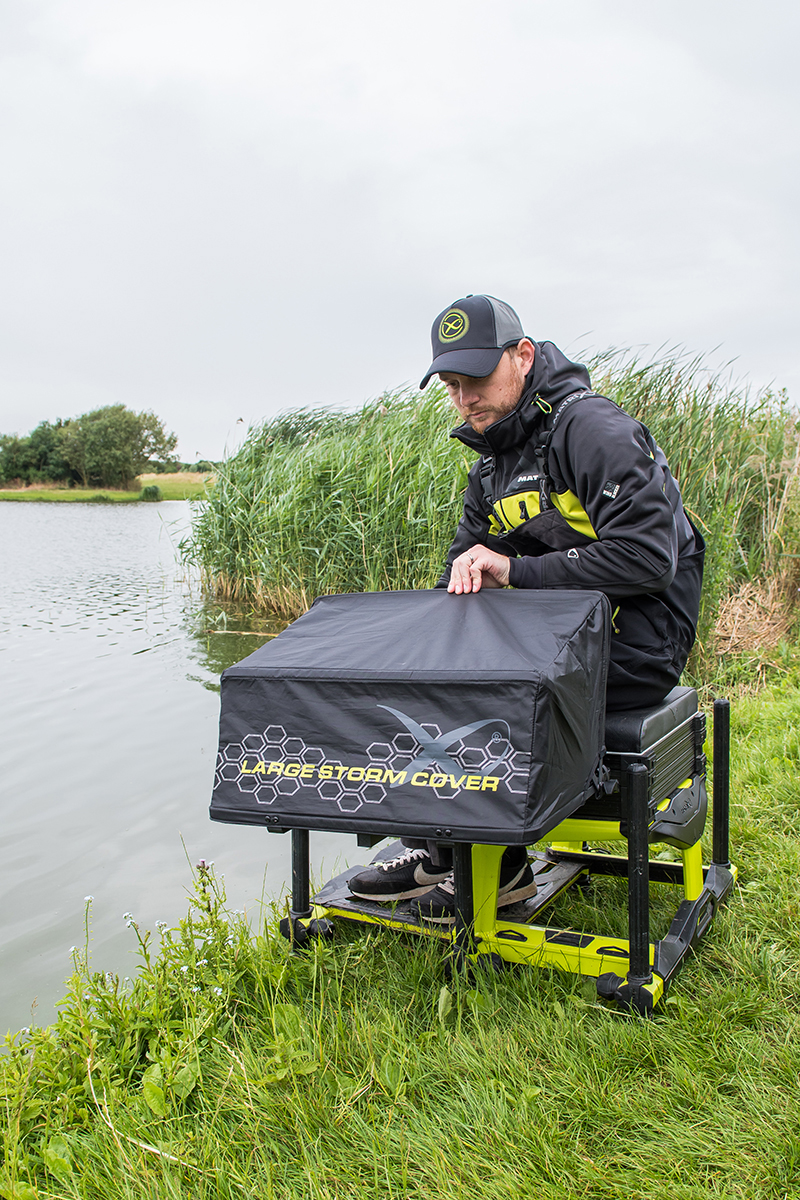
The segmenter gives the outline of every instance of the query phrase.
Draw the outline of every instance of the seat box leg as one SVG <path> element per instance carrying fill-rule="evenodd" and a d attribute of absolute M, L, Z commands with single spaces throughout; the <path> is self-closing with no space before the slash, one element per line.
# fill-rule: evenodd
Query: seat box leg
<path fill-rule="evenodd" d="M 701 845 L 699 841 L 692 846 L 682 851 L 683 869 L 683 883 L 685 899 L 691 902 L 697 900 L 703 890 L 704 882 L 702 851 Z"/>
<path fill-rule="evenodd" d="M 310 899 L 309 831 L 307 829 L 292 829 L 291 834 L 292 860 L 292 897 L 290 915 L 293 920 L 299 918 L 309 918 L 312 913 Z"/>
<path fill-rule="evenodd" d="M 644 764 L 634 763 L 628 768 L 629 788 L 628 845 L 629 963 L 628 982 L 632 989 L 653 981 L 650 964 L 649 893 L 648 789 L 648 772 Z"/>
<path fill-rule="evenodd" d="M 474 909 L 472 863 L 472 845 L 468 843 L 455 843 L 453 847 L 453 858 L 455 897 L 455 942 L 457 949 L 467 953 L 472 951 L 474 940 Z"/>
<path fill-rule="evenodd" d="M 714 751 L 713 774 L 713 846 L 712 863 L 730 870 L 729 845 L 730 745 L 730 702 L 726 699 L 716 699 L 713 704 L 713 741 Z"/>
<path fill-rule="evenodd" d="M 473 912 L 476 936 L 495 934 L 497 922 L 497 905 L 500 871 L 500 864 L 505 848 L 504 846 L 473 845 L 472 852 Z"/>

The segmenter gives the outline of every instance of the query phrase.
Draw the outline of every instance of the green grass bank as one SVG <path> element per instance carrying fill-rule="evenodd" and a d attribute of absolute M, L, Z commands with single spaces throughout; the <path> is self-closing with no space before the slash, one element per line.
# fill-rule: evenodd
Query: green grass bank
<path fill-rule="evenodd" d="M 318 595 L 331 592 L 430 587 L 438 577 L 460 513 L 461 496 L 474 455 L 448 435 L 456 420 L 442 388 L 431 387 L 423 394 L 412 391 L 388 393 L 352 414 L 323 410 L 292 410 L 252 430 L 242 448 L 222 466 L 204 504 L 198 507 L 184 553 L 201 568 L 210 594 L 218 599 L 239 599 L 295 616 Z M 594 386 L 645 423 L 662 446 L 682 488 L 685 504 L 709 544 L 698 661 L 712 654 L 709 636 L 722 599 L 742 583 L 779 573 L 798 548 L 797 486 L 800 467 L 800 445 L 796 417 L 783 395 L 752 396 L 708 372 L 701 361 L 670 357 L 647 365 L 611 352 L 590 364 Z"/>
<path fill-rule="evenodd" d="M 205 496 L 210 477 L 204 474 L 184 472 L 172 474 L 150 474 L 139 477 L 140 488 L 129 491 L 113 489 L 71 487 L 39 487 L 33 486 L 11 489 L 0 489 L 0 501 L 24 502 L 109 503 L 130 503 L 142 500 L 142 490 L 148 487 L 158 486 L 161 500 L 181 500 L 200 499 Z"/>
<path fill-rule="evenodd" d="M 200 868 L 190 912 L 177 930 L 160 930 L 154 942 L 132 924 L 142 955 L 141 969 L 128 984 L 85 964 L 76 950 L 76 971 L 56 1025 L 17 1034 L 0 1063 L 3 1161 L 0 1196 L 24 1200 L 36 1197 L 328 1200 L 599 1200 L 733 1200 L 785 1200 L 800 1194 L 800 911 L 796 883 L 800 860 L 800 658 L 795 654 L 781 683 L 737 702 L 733 710 L 732 846 L 740 869 L 739 886 L 694 960 L 680 974 L 662 1012 L 651 1021 L 622 1016 L 597 1005 L 590 980 L 529 968 L 471 983 L 446 982 L 441 948 L 379 932 L 341 932 L 335 942 L 295 956 L 275 932 L 275 916 L 228 914 L 210 872 Z M 606 879 L 588 897 L 567 894 L 554 916 L 568 925 L 622 929 L 621 884 Z M 667 911 L 653 886 L 655 922 Z"/>

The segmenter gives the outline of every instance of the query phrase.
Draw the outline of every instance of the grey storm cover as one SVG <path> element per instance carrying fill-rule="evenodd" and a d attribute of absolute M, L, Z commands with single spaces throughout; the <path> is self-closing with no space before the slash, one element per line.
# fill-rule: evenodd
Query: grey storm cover
<path fill-rule="evenodd" d="M 577 809 L 590 793 L 602 757 L 610 609 L 603 593 L 580 590 L 490 590 L 459 596 L 436 590 L 332 595 L 317 599 L 310 610 L 274 639 L 222 674 L 220 741 L 210 816 L 217 821 L 503 844 L 527 844 L 537 840 Z"/>

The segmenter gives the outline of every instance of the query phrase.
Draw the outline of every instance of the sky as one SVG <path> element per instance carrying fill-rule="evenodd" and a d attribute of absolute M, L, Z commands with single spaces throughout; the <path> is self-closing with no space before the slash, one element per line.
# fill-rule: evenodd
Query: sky
<path fill-rule="evenodd" d="M 182 460 L 217 459 L 234 450 L 249 427 L 287 408 L 311 405 L 352 407 L 395 387 L 419 383 L 430 361 L 429 329 L 436 314 L 462 295 L 488 291 L 515 306 L 529 335 L 579 356 L 617 346 L 648 358 L 677 346 L 757 388 L 772 386 L 800 399 L 798 227 L 798 8 L 796 4 L 702 0 L 656 5 L 634 0 L 402 0 L 307 0 L 301 5 L 259 0 L 5 0 L 0 21 L 0 432 L 28 433 L 36 424 L 114 403 L 153 410 L 177 436 Z"/>

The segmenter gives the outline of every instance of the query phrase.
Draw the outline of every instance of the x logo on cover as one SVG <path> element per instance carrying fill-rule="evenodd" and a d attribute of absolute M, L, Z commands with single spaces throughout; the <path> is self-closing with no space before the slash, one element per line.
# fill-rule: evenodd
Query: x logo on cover
<path fill-rule="evenodd" d="M 436 737 L 427 733 L 422 726 L 402 712 L 386 705 L 378 705 L 398 718 L 422 747 L 422 751 L 405 770 L 409 772 L 423 770 L 435 765 L 444 773 L 460 776 L 464 774 L 464 769 L 446 752 L 453 744 L 485 727 L 494 725 L 498 727 L 497 731 L 506 743 L 503 753 L 481 771 L 471 771 L 470 773 L 484 776 L 490 774 L 510 752 L 510 728 L 507 722 L 498 718 L 482 720 L 464 725 Z M 398 787 L 400 782 L 395 782 L 390 787 Z M 505 731 L 504 735 L 499 727 Z"/>

